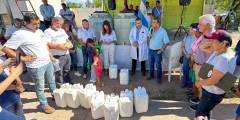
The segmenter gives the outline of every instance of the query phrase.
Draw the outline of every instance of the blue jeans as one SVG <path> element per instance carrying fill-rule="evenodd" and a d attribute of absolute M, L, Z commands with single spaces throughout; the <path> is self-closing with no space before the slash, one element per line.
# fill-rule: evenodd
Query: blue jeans
<path fill-rule="evenodd" d="M 157 76 L 158 82 L 160 82 L 162 77 L 162 64 L 161 66 L 162 58 L 162 53 L 158 54 L 157 53 L 158 51 L 157 50 L 153 50 L 149 49 L 149 58 L 150 72 L 150 78 L 154 78 L 154 75 L 155 61 L 157 65 Z"/>
<path fill-rule="evenodd" d="M 207 116 L 208 118 L 208 120 L 210 120 L 210 113 L 213 108 L 222 101 L 225 95 L 226 94 L 219 95 L 211 93 L 210 93 L 204 89 L 202 89 L 202 96 L 198 105 L 195 115 L 196 117 L 201 116 Z"/>
<path fill-rule="evenodd" d="M 39 100 L 41 105 L 44 106 L 48 105 L 47 99 L 46 98 L 44 94 L 45 80 L 46 80 L 49 86 L 51 92 L 53 92 L 56 88 L 56 86 L 54 74 L 54 68 L 52 62 L 47 63 L 49 64 L 43 66 L 39 68 L 28 68 L 28 71 L 31 78 L 35 83 L 36 92 L 38 100 Z"/>
<path fill-rule="evenodd" d="M 18 116 L 24 119 L 25 119 L 24 113 L 23 110 L 23 105 L 20 98 L 18 101 L 11 106 L 7 108 L 5 108 L 6 110 L 12 113 L 13 113 Z"/>
<path fill-rule="evenodd" d="M 0 113 L 0 119 L 3 120 L 23 120 L 26 119 L 21 117 L 17 115 L 16 115 L 13 113 L 9 111 L 2 108 L 2 111 Z"/>
<path fill-rule="evenodd" d="M 77 67 L 78 60 L 76 51 L 72 53 L 70 53 L 71 60 L 71 64 L 72 70 L 77 71 L 79 71 L 80 70 L 78 66 Z"/>
<path fill-rule="evenodd" d="M 91 65 L 93 63 L 93 59 L 94 53 L 93 55 L 94 51 L 94 48 L 90 47 L 84 47 L 83 45 L 82 49 L 83 59 L 83 73 L 86 74 L 87 74 L 87 66 L 88 60 Z"/>
<path fill-rule="evenodd" d="M 192 87 L 192 81 L 190 77 L 189 72 L 190 69 L 189 64 L 190 60 L 186 57 L 184 55 L 183 60 L 183 69 L 182 67 L 183 71 L 183 74 L 182 85 L 188 87 Z"/>

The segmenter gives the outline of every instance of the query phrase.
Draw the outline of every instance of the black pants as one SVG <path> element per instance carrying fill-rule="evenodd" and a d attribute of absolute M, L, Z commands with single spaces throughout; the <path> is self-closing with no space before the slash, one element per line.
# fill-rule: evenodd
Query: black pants
<path fill-rule="evenodd" d="M 146 61 L 141 61 L 141 72 L 145 74 L 146 70 Z M 135 73 L 136 71 L 137 60 L 133 59 L 132 60 L 132 72 Z M 139 56 L 139 50 L 137 47 L 137 59 Z"/>

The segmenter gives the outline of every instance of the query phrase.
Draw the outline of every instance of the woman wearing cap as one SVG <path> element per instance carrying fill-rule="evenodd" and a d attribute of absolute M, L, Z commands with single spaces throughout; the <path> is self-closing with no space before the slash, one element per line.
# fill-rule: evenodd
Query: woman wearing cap
<path fill-rule="evenodd" d="M 198 118 L 198 117 L 203 116 L 207 116 L 208 119 L 210 119 L 210 111 L 218 104 L 222 101 L 225 95 L 226 91 L 225 91 L 215 85 L 221 80 L 221 79 L 224 75 L 226 72 L 234 73 L 229 64 L 229 61 L 227 57 L 227 50 L 232 44 L 232 40 L 229 34 L 222 30 L 220 30 L 215 32 L 208 36 L 203 36 L 207 39 L 210 39 L 212 42 L 212 48 L 213 52 L 209 58 L 209 59 L 205 62 L 214 66 L 213 69 L 212 74 L 210 74 L 210 78 L 204 80 L 198 81 L 195 83 L 196 87 L 201 88 L 202 88 L 202 96 L 198 105 L 195 116 Z"/>

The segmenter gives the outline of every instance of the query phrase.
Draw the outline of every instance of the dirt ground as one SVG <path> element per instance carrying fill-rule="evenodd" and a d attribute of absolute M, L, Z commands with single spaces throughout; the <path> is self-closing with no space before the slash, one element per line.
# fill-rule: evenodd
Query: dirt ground
<path fill-rule="evenodd" d="M 119 80 L 114 80 L 104 79 L 106 85 L 102 88 L 98 88 L 98 90 L 103 90 L 107 94 L 114 92 L 114 93 L 118 93 L 122 90 L 127 88 L 132 90 L 134 88 L 138 86 L 144 86 L 147 90 L 151 98 L 149 105 L 149 109 L 147 113 L 140 114 L 134 113 L 133 117 L 129 118 L 121 118 L 121 120 L 161 120 L 159 119 L 166 120 L 192 120 L 194 116 L 194 112 L 188 108 L 189 103 L 184 93 L 186 90 L 180 87 L 180 83 L 179 76 L 174 76 L 173 78 L 174 80 L 169 83 L 167 80 L 167 76 L 164 76 L 162 85 L 157 84 L 156 80 L 148 81 L 138 73 L 138 74 L 130 78 L 131 81 L 129 85 L 125 86 L 121 86 L 119 83 Z M 54 101 L 52 101 L 51 96 L 47 89 L 46 95 L 48 99 L 50 105 L 56 107 L 56 113 L 50 115 L 42 113 L 36 98 L 35 92 L 33 92 L 34 88 L 32 83 L 29 82 L 25 84 L 27 91 L 21 95 L 23 103 L 25 115 L 28 120 L 92 120 L 91 111 L 85 109 L 81 107 L 77 109 L 65 108 L 60 108 L 55 105 Z M 225 99 L 222 103 L 215 108 L 213 112 L 213 118 L 216 120 L 229 120 L 234 119 L 235 115 L 235 111 L 238 103 L 240 103 L 240 99 L 238 98 L 231 97 Z M 73 75 L 76 84 L 77 83 L 86 84 L 88 81 L 80 79 Z M 25 74 L 24 77 L 28 77 Z"/>
<path fill-rule="evenodd" d="M 163 76 L 163 81 L 161 85 L 157 84 L 156 80 L 148 81 L 147 82 L 146 77 L 142 77 L 140 73 L 135 74 L 137 75 L 130 77 L 130 84 L 126 86 L 122 86 L 119 84 L 119 80 L 110 80 L 106 78 L 103 78 L 105 86 L 97 90 L 103 90 L 107 94 L 114 93 L 118 93 L 122 90 L 127 89 L 132 89 L 139 86 L 144 86 L 149 94 L 151 99 L 149 104 L 149 108 L 147 113 L 137 114 L 136 111 L 131 118 L 120 118 L 120 120 L 193 120 L 194 115 L 194 111 L 193 111 L 188 108 L 189 104 L 185 94 L 186 89 L 181 88 L 181 83 L 178 75 L 172 77 L 173 80 L 169 83 L 167 80 L 167 75 Z M 25 115 L 27 120 L 92 120 L 91 111 L 80 107 L 76 109 L 66 108 L 62 108 L 56 107 L 54 101 L 52 101 L 48 89 L 46 89 L 46 96 L 48 97 L 48 101 L 50 105 L 56 108 L 56 112 L 52 114 L 46 114 L 42 113 L 34 91 L 34 84 L 29 79 L 28 75 L 26 74 L 21 76 L 24 81 L 24 85 L 27 90 L 21 96 L 23 104 Z M 235 116 L 235 111 L 237 106 L 240 102 L 240 98 L 236 98 L 233 94 L 228 94 L 226 98 L 220 104 L 216 106 L 212 113 L 213 114 L 212 118 L 215 120 L 234 120 Z M 76 76 L 72 75 L 75 83 L 79 83 L 84 84 L 88 83 L 88 81 Z M 234 40 L 233 45 L 234 47 L 240 35 L 237 33 L 233 33 Z"/>

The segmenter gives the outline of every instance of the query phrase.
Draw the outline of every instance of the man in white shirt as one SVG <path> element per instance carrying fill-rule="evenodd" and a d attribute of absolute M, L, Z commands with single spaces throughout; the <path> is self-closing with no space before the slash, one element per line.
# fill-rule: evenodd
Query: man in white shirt
<path fill-rule="evenodd" d="M 40 29 L 38 29 L 40 21 L 38 17 L 34 14 L 28 14 L 24 16 L 24 20 L 26 23 L 25 28 L 23 28 L 15 32 L 11 37 L 5 44 L 3 50 L 9 57 L 16 57 L 16 53 L 15 50 L 19 48 L 27 55 L 21 57 L 21 59 L 26 65 L 29 74 L 31 79 L 35 82 L 36 87 L 36 91 L 37 97 L 40 102 L 42 109 L 45 113 L 52 114 L 55 110 L 55 109 L 48 105 L 47 99 L 46 98 L 44 94 L 45 80 L 46 80 L 49 85 L 50 91 L 53 92 L 56 88 L 56 86 L 54 76 L 54 70 L 53 65 L 50 59 L 50 55 L 49 50 L 47 43 L 48 43 L 44 34 Z"/>
<path fill-rule="evenodd" d="M 22 26 L 22 20 L 18 18 L 15 18 L 12 26 L 9 26 L 6 30 L 4 37 L 7 41 L 15 31 L 19 30 Z"/>
<path fill-rule="evenodd" d="M 82 22 L 82 26 L 83 27 L 79 28 L 78 33 L 78 41 L 82 46 L 83 62 L 83 75 L 84 73 L 83 78 L 86 79 L 87 77 L 87 63 L 89 58 L 92 58 L 90 57 L 94 55 L 90 53 L 92 52 L 87 52 L 87 46 L 86 48 L 87 39 L 89 38 L 94 40 L 95 42 L 96 38 L 96 37 L 93 29 L 89 27 L 89 23 L 87 19 L 83 19 Z"/>
<path fill-rule="evenodd" d="M 77 33 L 78 29 L 78 28 L 75 21 L 75 16 L 74 12 L 70 10 L 70 7 L 69 9 L 65 3 L 60 4 L 62 5 L 62 9 L 61 9 L 59 14 L 65 21 L 70 23 L 71 24 L 70 29 L 72 32 L 72 25 L 73 27 L 76 31 Z"/>
<path fill-rule="evenodd" d="M 52 21 L 52 26 L 44 31 L 45 35 L 50 39 L 48 44 L 50 48 L 51 53 L 53 56 L 55 58 L 59 60 L 60 71 L 57 71 L 56 74 L 56 80 L 59 84 L 60 85 L 64 83 L 65 82 L 69 82 L 67 83 L 73 84 L 72 80 L 70 78 L 70 73 L 69 75 L 70 70 L 71 60 L 69 53 L 69 48 L 70 50 L 73 46 L 72 43 L 68 40 L 68 36 L 64 30 L 62 28 L 64 21 L 63 19 L 59 17 L 55 17 Z"/>
<path fill-rule="evenodd" d="M 137 18 L 135 21 L 135 26 L 133 27 L 132 28 L 130 32 L 129 38 L 131 45 L 131 49 L 132 67 L 132 75 L 134 75 L 136 70 L 137 61 L 141 62 L 141 71 L 143 76 L 145 76 L 146 72 L 146 61 L 148 58 L 148 50 L 147 41 L 148 29 L 144 26 L 143 26 L 140 18 Z"/>
<path fill-rule="evenodd" d="M 51 24 L 52 19 L 55 15 L 55 13 L 54 9 L 52 5 L 48 4 L 48 0 L 42 0 L 43 4 L 40 6 L 40 10 L 42 17 L 43 15 L 44 20 L 44 24 L 46 28 L 49 28 Z"/>

